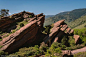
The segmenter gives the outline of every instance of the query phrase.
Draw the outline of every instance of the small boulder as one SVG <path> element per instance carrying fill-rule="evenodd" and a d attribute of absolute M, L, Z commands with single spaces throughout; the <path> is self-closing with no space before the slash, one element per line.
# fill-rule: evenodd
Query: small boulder
<path fill-rule="evenodd" d="M 76 45 L 79 41 L 80 37 L 79 35 L 74 35 L 73 37 L 75 40 Z"/>

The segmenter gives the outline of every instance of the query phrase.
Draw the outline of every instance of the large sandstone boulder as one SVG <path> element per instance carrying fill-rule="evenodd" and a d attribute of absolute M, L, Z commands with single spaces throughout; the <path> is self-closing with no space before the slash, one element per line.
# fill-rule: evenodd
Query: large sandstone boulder
<path fill-rule="evenodd" d="M 42 15 L 38 15 L 38 17 L 34 17 L 33 15 L 33 17 L 28 24 L 24 26 L 14 33 L 11 34 L 7 37 L 3 38 L 2 42 L 1 40 L 0 42 L 0 46 L 4 46 L 1 48 L 0 49 L 1 50 L 5 51 L 9 53 L 22 46 L 25 42 L 30 41 L 30 45 L 32 41 L 33 42 L 34 42 L 36 38 L 36 36 L 37 36 L 40 31 L 41 33 L 41 27 L 42 29 L 45 18 L 45 15 L 41 14 Z M 7 25 L 11 24 L 12 23 L 17 21 L 15 20 L 21 20 L 21 17 L 24 21 L 24 18 L 22 17 L 25 13 L 26 14 L 25 17 L 25 18 L 29 19 L 27 18 L 29 14 L 32 15 L 30 14 L 35 15 L 32 13 L 27 12 L 23 12 L 16 14 L 12 15 L 12 18 L 15 18 L 11 20 L 10 19 L 6 19 L 10 21 L 6 21 L 4 18 L 6 17 L 1 18 L 5 20 L 0 20 L 0 22 L 5 22 L 5 24 L 0 25 L 1 28 L 7 28 L 5 26 L 9 27 Z M 8 29 L 11 30 L 11 28 Z M 6 18 L 8 18 L 7 16 Z M 40 25 L 42 26 L 39 26 Z M 14 28 L 14 27 L 13 26 L 13 28 Z"/>

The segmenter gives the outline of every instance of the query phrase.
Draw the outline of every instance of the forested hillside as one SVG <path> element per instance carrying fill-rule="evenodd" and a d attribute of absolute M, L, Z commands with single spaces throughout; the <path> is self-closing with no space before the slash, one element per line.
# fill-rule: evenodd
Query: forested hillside
<path fill-rule="evenodd" d="M 45 19 L 51 17 L 55 16 L 53 15 L 45 15 Z"/>
<path fill-rule="evenodd" d="M 74 28 L 83 24 L 86 23 L 86 14 L 85 16 L 81 16 L 81 17 L 73 21 L 68 23 L 68 26 L 72 28 Z"/>
<path fill-rule="evenodd" d="M 56 22 L 56 21 L 60 20 L 65 19 L 65 22 L 69 24 L 69 22 L 73 22 L 74 20 L 78 19 L 82 16 L 86 15 L 86 8 L 82 9 L 77 9 L 70 11 L 57 14 L 55 16 L 47 18 L 45 21 L 45 26 L 48 25 L 49 25 Z"/>

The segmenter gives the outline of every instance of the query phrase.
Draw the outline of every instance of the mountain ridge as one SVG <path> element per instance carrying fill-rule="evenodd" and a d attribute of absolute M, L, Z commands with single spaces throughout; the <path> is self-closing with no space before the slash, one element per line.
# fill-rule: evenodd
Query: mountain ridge
<path fill-rule="evenodd" d="M 49 25 L 56 22 L 57 21 L 64 19 L 65 19 L 65 22 L 68 23 L 69 23 L 81 17 L 81 16 L 85 16 L 86 14 L 86 8 L 82 8 L 84 9 L 77 9 L 70 11 L 60 13 L 55 15 L 55 16 L 47 18 L 45 21 L 45 26 L 48 25 Z"/>

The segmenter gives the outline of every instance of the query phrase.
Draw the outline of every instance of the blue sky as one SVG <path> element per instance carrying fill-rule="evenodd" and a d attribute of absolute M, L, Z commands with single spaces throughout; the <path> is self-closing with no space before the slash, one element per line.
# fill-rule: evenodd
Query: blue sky
<path fill-rule="evenodd" d="M 43 13 L 46 15 L 54 15 L 60 13 L 60 12 L 69 11 L 76 9 L 82 8 L 86 8 L 86 0 L 0 0 L 0 9 L 9 9 L 9 11 L 11 14 L 20 12 L 25 10 L 26 11 L 32 12 L 36 14 Z"/>

